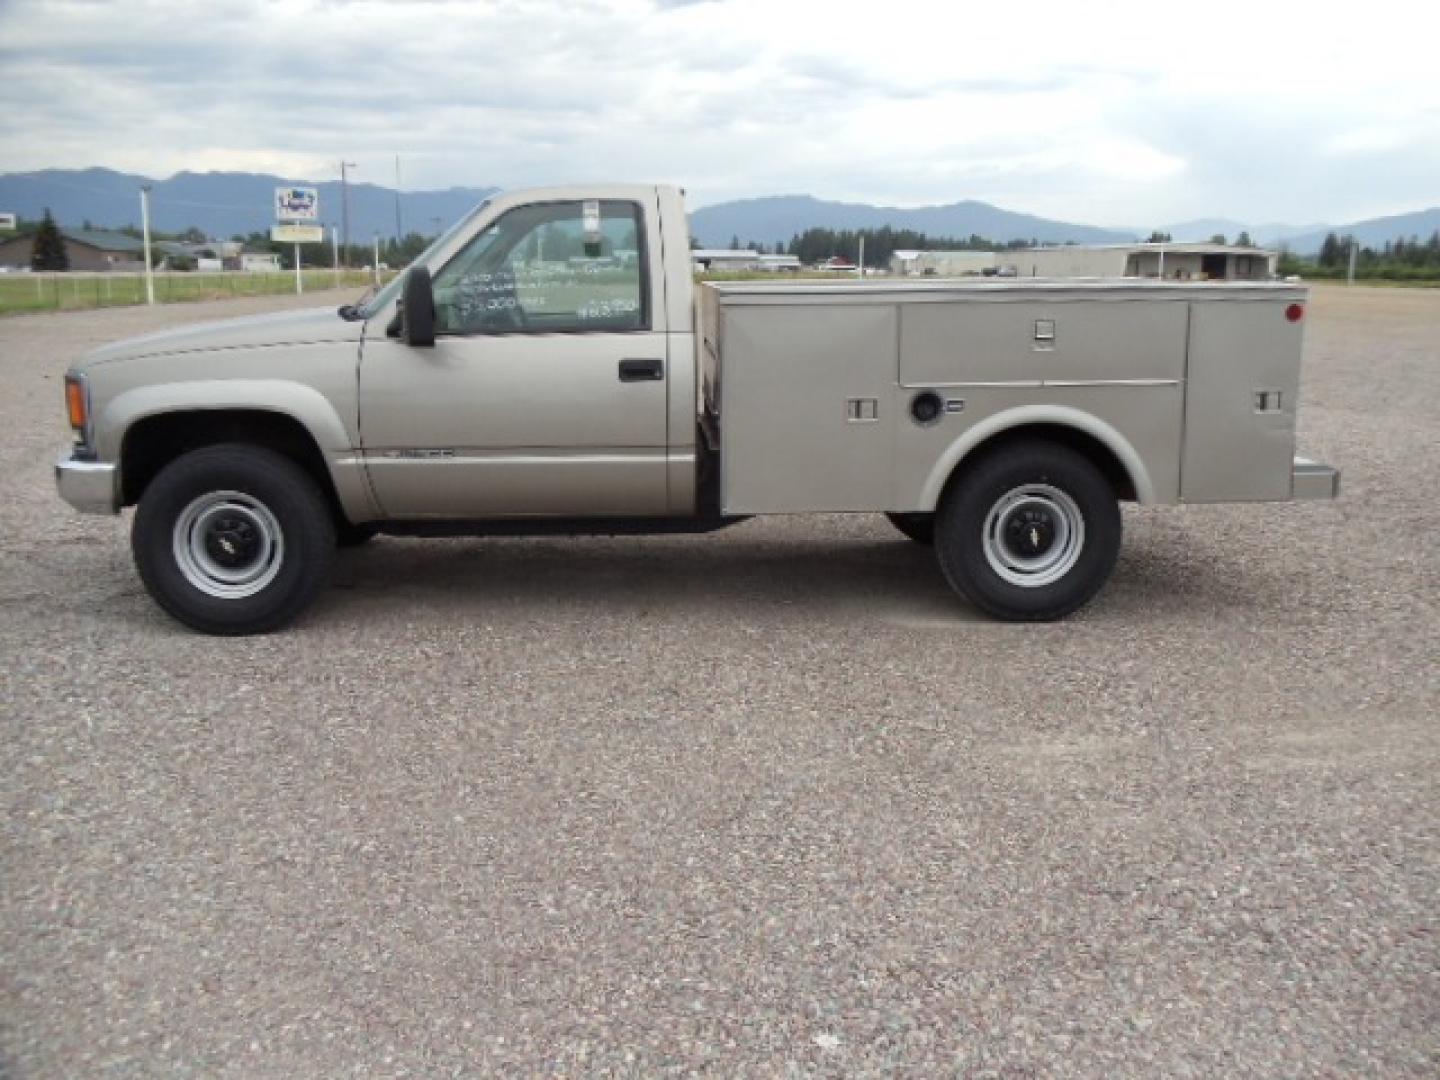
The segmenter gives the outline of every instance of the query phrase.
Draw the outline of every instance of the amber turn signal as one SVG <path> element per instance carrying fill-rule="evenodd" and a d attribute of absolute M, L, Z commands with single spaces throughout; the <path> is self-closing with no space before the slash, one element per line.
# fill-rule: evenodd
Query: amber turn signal
<path fill-rule="evenodd" d="M 65 385 L 66 401 L 69 423 L 78 432 L 84 431 L 88 418 L 86 397 L 83 385 L 78 379 L 67 377 Z"/>

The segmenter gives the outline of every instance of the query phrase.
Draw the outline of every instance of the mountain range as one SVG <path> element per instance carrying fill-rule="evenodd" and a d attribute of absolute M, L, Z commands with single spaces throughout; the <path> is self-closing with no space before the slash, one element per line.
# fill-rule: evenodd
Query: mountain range
<path fill-rule="evenodd" d="M 139 189 L 150 184 L 152 225 L 159 230 L 176 233 L 193 226 L 217 239 L 270 228 L 274 188 L 288 183 L 318 187 L 322 221 L 338 226 L 341 216 L 341 184 L 337 181 L 313 182 L 264 174 L 225 172 L 181 172 L 161 181 L 102 168 L 0 174 L 0 210 L 35 219 L 48 207 L 63 227 L 139 225 Z M 725 247 L 732 239 L 774 245 L 810 228 L 855 229 L 889 225 L 943 238 L 966 238 L 975 234 L 994 241 L 1037 240 L 1043 243 L 1125 243 L 1150 235 L 1150 228 L 1106 228 L 1065 222 L 1012 211 L 974 200 L 915 209 L 821 200 L 806 194 L 736 200 L 695 209 L 689 219 L 695 241 L 706 247 Z M 1440 227 L 1440 206 L 1407 214 L 1370 219 L 1341 226 L 1264 224 L 1251 225 L 1225 218 L 1200 219 L 1159 227 L 1176 241 L 1207 240 L 1218 232 L 1233 240 L 1243 229 L 1259 244 L 1284 244 L 1301 255 L 1317 252 L 1327 231 L 1355 235 L 1362 243 L 1377 246 L 1401 236 L 1427 238 Z M 398 200 L 402 231 L 432 235 L 497 190 L 492 187 L 454 187 L 444 190 L 401 192 Z M 395 235 L 397 201 L 394 189 L 368 183 L 348 184 L 351 241 L 358 244 Z"/>
<path fill-rule="evenodd" d="M 690 213 L 691 232 L 703 247 L 727 246 L 731 238 L 773 245 L 809 228 L 850 229 L 890 227 L 916 230 L 933 237 L 964 239 L 974 235 L 1002 242 L 1015 239 L 1057 243 L 1119 243 L 1135 239 L 1135 230 L 1116 230 L 1063 222 L 1002 209 L 983 202 L 969 200 L 946 205 L 912 208 L 899 208 L 827 201 L 801 194 L 747 199 L 700 208 Z"/>
<path fill-rule="evenodd" d="M 194 226 L 213 239 L 268 230 L 273 223 L 274 188 L 295 183 L 318 188 L 321 221 L 338 227 L 341 221 L 341 186 L 338 181 L 314 182 L 263 174 L 224 172 L 199 173 L 181 172 L 162 181 L 97 167 L 83 170 L 51 170 L 0 175 L 0 209 L 28 218 L 39 218 L 47 206 L 61 226 L 79 228 L 86 221 L 101 229 L 140 225 L 139 189 L 151 184 L 151 225 L 159 231 L 178 232 Z M 441 191 L 401 192 L 399 203 L 402 231 L 429 235 L 438 232 L 497 189 L 456 187 Z M 396 233 L 396 201 L 394 189 L 372 184 L 351 182 L 348 186 L 351 243 L 367 243 L 376 235 L 387 239 Z"/>

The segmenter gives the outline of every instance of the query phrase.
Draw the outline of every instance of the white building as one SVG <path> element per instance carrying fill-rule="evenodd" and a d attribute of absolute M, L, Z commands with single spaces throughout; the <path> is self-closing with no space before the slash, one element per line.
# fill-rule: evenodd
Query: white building
<path fill-rule="evenodd" d="M 759 269 L 775 272 L 798 272 L 802 268 L 798 256 L 779 254 L 769 254 L 759 256 Z"/>
<path fill-rule="evenodd" d="M 1275 275 L 1277 256 L 1275 251 L 1209 243 L 1137 243 L 1110 245 L 1074 245 L 1013 249 L 996 252 L 954 251 L 896 251 L 891 259 L 891 270 L 898 274 L 951 277 L 968 275 L 1065 278 L 1089 277 L 1110 278 L 1164 278 L 1168 280 L 1268 280 Z"/>
<path fill-rule="evenodd" d="M 1163 278 L 1167 280 L 1267 280 L 1274 276 L 1277 256 L 1275 252 L 1254 248 L 1208 243 L 1142 243 L 1124 245 L 1068 246 L 1009 250 L 995 254 L 997 272 L 1020 277 L 1100 277 Z"/>
<path fill-rule="evenodd" d="M 695 249 L 691 251 L 694 270 L 698 272 L 741 271 L 796 272 L 802 268 L 798 257 L 784 254 L 762 254 L 750 249 Z"/>
<path fill-rule="evenodd" d="M 889 261 L 891 274 L 951 277 L 982 274 L 987 270 L 993 272 L 996 265 L 996 253 L 986 251 L 938 251 L 896 250 Z"/>
<path fill-rule="evenodd" d="M 741 271 L 759 268 L 760 254 L 752 249 L 702 249 L 692 249 L 691 255 L 695 269 L 701 271 Z"/>

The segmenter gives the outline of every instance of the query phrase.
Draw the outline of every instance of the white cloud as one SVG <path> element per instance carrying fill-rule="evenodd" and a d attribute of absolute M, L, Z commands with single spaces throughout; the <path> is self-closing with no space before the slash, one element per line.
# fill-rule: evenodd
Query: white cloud
<path fill-rule="evenodd" d="M 387 183 L 401 153 L 407 188 L 615 178 L 680 181 L 699 202 L 781 191 L 907 205 L 977 198 L 1032 212 L 1101 223 L 1145 226 L 1192 215 L 1337 220 L 1435 203 L 1440 165 L 1440 84 L 1418 53 L 1440 28 L 1431 7 L 1398 3 L 1285 5 L 1031 2 L 1022 5 L 897 2 L 886 5 L 795 0 L 432 3 L 178 2 L 81 3 L 10 0 L 0 10 L 0 170 L 99 164 L 150 174 L 221 168 L 327 177 L 342 157 L 360 163 L 359 177 Z"/>

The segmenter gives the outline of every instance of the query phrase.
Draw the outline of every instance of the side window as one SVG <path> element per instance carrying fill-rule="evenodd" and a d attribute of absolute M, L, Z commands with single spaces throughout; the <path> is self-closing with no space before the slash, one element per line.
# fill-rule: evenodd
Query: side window
<path fill-rule="evenodd" d="M 456 334 L 516 331 L 551 332 L 624 331 L 645 329 L 648 325 L 640 208 L 635 204 L 616 200 L 599 200 L 598 241 L 594 227 L 596 204 L 579 201 L 533 204 L 508 211 L 472 240 L 437 273 L 434 284 L 438 332 Z"/>

